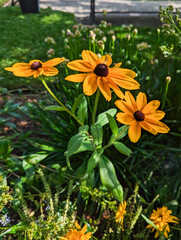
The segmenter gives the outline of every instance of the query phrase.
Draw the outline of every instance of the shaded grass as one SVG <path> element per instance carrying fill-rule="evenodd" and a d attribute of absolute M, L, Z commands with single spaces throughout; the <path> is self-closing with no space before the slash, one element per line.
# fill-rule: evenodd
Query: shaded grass
<path fill-rule="evenodd" d="M 48 49 L 47 43 L 44 42 L 45 37 L 50 36 L 54 38 L 57 43 L 54 48 L 55 48 L 55 57 L 59 57 L 62 56 L 63 42 L 61 35 L 61 31 L 62 29 L 72 25 L 75 23 L 75 17 L 71 14 L 57 11 L 53 11 L 50 9 L 41 9 L 40 14 L 21 14 L 20 8 L 16 7 L 9 7 L 5 8 L 0 8 L 0 33 L 1 31 L 0 45 L 1 49 L 0 54 L 0 83 L 1 87 L 5 87 L 9 89 L 18 88 L 25 86 L 27 87 L 27 83 L 29 83 L 29 80 L 22 78 L 18 78 L 13 76 L 5 71 L 4 68 L 11 65 L 16 62 L 28 62 L 32 59 L 40 59 L 43 61 L 47 60 L 46 52 Z M 62 48 L 58 48 L 58 46 L 62 46 Z"/>

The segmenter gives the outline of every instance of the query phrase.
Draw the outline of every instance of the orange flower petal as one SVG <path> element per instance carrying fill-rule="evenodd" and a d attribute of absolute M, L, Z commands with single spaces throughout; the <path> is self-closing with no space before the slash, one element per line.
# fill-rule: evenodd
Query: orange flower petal
<path fill-rule="evenodd" d="M 124 94 L 123 93 L 120 89 L 114 82 L 111 78 L 107 77 L 103 79 L 106 79 L 104 80 L 108 82 L 110 88 L 114 90 L 115 94 L 120 98 L 123 99 L 124 98 Z"/>
<path fill-rule="evenodd" d="M 104 80 L 108 82 L 109 84 L 110 85 L 111 85 L 118 90 L 120 90 L 118 86 L 116 85 L 112 79 L 108 77 L 104 77 Z"/>
<path fill-rule="evenodd" d="M 165 113 L 163 111 L 157 110 L 155 112 L 150 114 L 146 114 L 146 119 L 159 120 L 161 120 L 165 115 Z"/>
<path fill-rule="evenodd" d="M 144 108 L 146 106 L 147 102 L 147 98 L 145 94 L 145 93 L 140 92 L 137 97 L 136 102 L 138 110 L 142 110 L 142 108 Z"/>
<path fill-rule="evenodd" d="M 97 67 L 95 66 L 100 63 L 99 57 L 94 53 L 91 51 L 87 50 L 83 50 L 82 52 L 82 56 L 83 60 L 87 61 L 93 68 Z"/>
<path fill-rule="evenodd" d="M 121 123 L 128 125 L 131 125 L 135 119 L 133 115 L 128 113 L 119 113 L 121 112 L 117 113 L 116 117 L 118 118 L 116 120 L 120 122 Z"/>
<path fill-rule="evenodd" d="M 42 74 L 46 76 L 52 76 L 57 75 L 59 71 L 58 70 L 57 68 L 52 67 L 44 69 L 43 73 Z"/>
<path fill-rule="evenodd" d="M 129 69 L 120 68 L 119 71 L 120 69 L 120 73 L 128 76 L 134 78 L 136 77 L 136 73 L 133 71 Z"/>
<path fill-rule="evenodd" d="M 47 67 L 51 67 L 52 65 L 52 67 L 57 65 L 64 61 L 66 59 L 64 58 L 56 58 L 49 60 L 43 63 L 42 62 L 42 67 L 49 66 Z"/>
<path fill-rule="evenodd" d="M 129 113 L 134 114 L 135 110 L 134 112 L 134 109 L 133 109 L 129 106 L 130 105 L 125 102 L 126 101 L 121 100 L 117 100 L 115 103 L 116 106 L 121 110 L 126 113 Z"/>
<path fill-rule="evenodd" d="M 170 131 L 169 127 L 165 124 L 159 121 L 154 120 L 150 119 L 147 119 L 146 116 L 144 121 L 148 123 L 149 124 L 151 124 L 149 125 L 159 133 L 168 133 Z"/>
<path fill-rule="evenodd" d="M 145 121 L 141 121 L 140 124 L 143 129 L 155 135 L 157 134 L 157 132 L 150 124 Z"/>
<path fill-rule="evenodd" d="M 81 235 L 82 233 L 84 235 L 87 229 L 87 224 L 81 229 L 80 233 L 81 231 Z"/>
<path fill-rule="evenodd" d="M 126 91 L 125 94 L 125 99 L 127 104 L 129 104 L 133 112 L 136 112 L 138 110 L 136 102 L 132 94 L 128 91 Z"/>
<path fill-rule="evenodd" d="M 69 62 L 67 65 L 70 69 L 82 72 L 92 72 L 93 70 L 92 65 L 89 63 L 83 60 L 76 60 Z"/>
<path fill-rule="evenodd" d="M 114 72 L 116 71 L 114 70 L 120 70 L 116 68 L 110 68 L 109 71 L 108 77 L 112 79 L 117 85 L 123 88 L 130 90 L 139 89 L 140 85 L 136 80 L 126 75 Z"/>
<path fill-rule="evenodd" d="M 128 132 L 128 134 L 130 141 L 134 143 L 138 141 L 141 136 L 141 127 L 139 123 L 140 122 L 134 121 L 136 122 L 132 122 L 134 123 L 130 125 Z"/>
<path fill-rule="evenodd" d="M 109 54 L 102 56 L 100 59 L 100 63 L 103 64 L 107 64 L 105 65 L 110 66 L 112 63 L 112 59 L 110 55 Z"/>
<path fill-rule="evenodd" d="M 120 87 L 128 90 L 132 90 L 139 89 L 140 87 L 140 85 L 136 82 L 137 81 L 126 76 L 125 76 L 123 77 L 121 78 L 123 79 L 118 79 L 112 78 L 115 83 Z"/>
<path fill-rule="evenodd" d="M 159 231 L 156 231 L 155 236 L 156 239 L 159 235 Z M 154 232 L 154 229 L 153 230 Z"/>
<path fill-rule="evenodd" d="M 152 113 L 160 106 L 160 101 L 156 100 L 152 100 L 154 101 L 150 101 L 142 110 L 142 113 L 146 114 L 144 115 Z"/>
<path fill-rule="evenodd" d="M 13 66 L 13 68 L 18 67 L 24 67 L 22 68 L 26 67 L 30 68 L 30 64 L 28 63 L 20 63 L 22 62 L 13 64 L 12 68 Z"/>
<path fill-rule="evenodd" d="M 114 75 L 120 76 L 125 75 L 130 76 L 128 77 L 135 78 L 136 77 L 136 73 L 133 71 L 129 69 L 114 67 L 110 69 L 112 69 L 112 74 Z M 112 75 L 110 76 L 114 77 Z"/>
<path fill-rule="evenodd" d="M 112 85 L 113 84 L 109 84 L 109 85 L 113 90 L 118 97 L 122 99 L 124 98 L 124 96 L 123 92 L 119 89 L 119 90 Z"/>
<path fill-rule="evenodd" d="M 26 70 L 14 70 L 13 73 L 15 76 L 22 77 L 28 77 L 33 75 L 34 71 L 30 69 Z"/>
<path fill-rule="evenodd" d="M 120 62 L 116 64 L 115 65 L 113 68 L 119 68 L 122 64 L 122 62 Z"/>
<path fill-rule="evenodd" d="M 110 88 L 108 84 L 103 78 L 99 77 L 98 76 L 98 80 L 97 83 L 100 90 L 103 95 L 107 101 L 110 101 L 111 99 L 111 92 Z"/>
<path fill-rule="evenodd" d="M 70 75 L 65 78 L 65 80 L 67 80 L 73 82 L 83 82 L 89 74 L 72 74 L 74 75 Z"/>
<path fill-rule="evenodd" d="M 12 67 L 6 67 L 5 69 L 6 71 L 10 71 L 13 72 L 14 70 L 14 68 Z"/>
<path fill-rule="evenodd" d="M 83 92 L 86 93 L 84 94 L 89 96 L 92 95 L 96 92 L 97 88 L 97 75 L 93 74 L 89 74 L 85 79 L 83 83 Z"/>
<path fill-rule="evenodd" d="M 92 233 L 90 232 L 86 234 L 85 235 L 85 240 L 89 240 L 91 237 Z"/>
<path fill-rule="evenodd" d="M 37 78 L 40 74 L 40 72 L 38 71 L 34 71 L 33 78 Z"/>

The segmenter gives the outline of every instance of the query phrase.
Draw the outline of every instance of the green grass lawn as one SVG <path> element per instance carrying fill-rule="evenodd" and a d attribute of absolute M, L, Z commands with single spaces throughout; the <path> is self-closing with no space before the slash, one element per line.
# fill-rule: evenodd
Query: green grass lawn
<path fill-rule="evenodd" d="M 7 73 L 4 68 L 11 65 L 16 62 L 28 62 L 32 59 L 40 59 L 46 62 L 47 58 L 46 53 L 48 46 L 44 41 L 45 37 L 50 36 L 54 38 L 56 42 L 55 50 L 55 57 L 59 57 L 62 56 L 63 44 L 63 40 L 61 36 L 61 30 L 75 24 L 75 19 L 73 14 L 66 13 L 57 11 L 53 11 L 50 9 L 41 9 L 40 14 L 21 14 L 21 9 L 18 7 L 9 7 L 5 8 L 0 8 L 0 33 L 1 31 L 0 44 L 1 49 L 0 54 L 0 86 L 9 88 L 9 89 L 22 87 L 25 83 L 25 79 L 21 78 L 17 78 L 12 75 Z M 62 45 L 62 48 L 57 47 Z M 27 84 L 27 78 L 26 81 Z"/>
<path fill-rule="evenodd" d="M 9 1 L 7 0 L 0 0 L 0 6 L 2 6 L 7 2 Z"/>

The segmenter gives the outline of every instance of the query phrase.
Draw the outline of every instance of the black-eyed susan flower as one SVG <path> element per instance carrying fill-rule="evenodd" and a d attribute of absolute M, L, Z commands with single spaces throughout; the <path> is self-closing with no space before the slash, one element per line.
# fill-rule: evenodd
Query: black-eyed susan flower
<path fill-rule="evenodd" d="M 122 227 L 122 230 L 124 230 L 123 227 L 123 223 L 124 215 L 127 213 L 126 208 L 126 203 L 127 205 L 126 201 L 122 202 L 121 202 L 119 206 L 119 208 L 116 213 L 116 222 L 120 222 Z"/>
<path fill-rule="evenodd" d="M 20 77 L 28 77 L 32 76 L 35 78 L 39 77 L 40 75 L 51 76 L 57 75 L 59 71 L 57 70 L 59 69 L 53 67 L 64 61 L 64 58 L 55 58 L 48 61 L 44 62 L 43 62 L 39 60 L 32 60 L 28 63 L 16 63 L 11 67 L 6 67 L 5 70 L 13 72 L 14 75 Z"/>
<path fill-rule="evenodd" d="M 172 211 L 167 208 L 168 207 L 163 206 L 162 208 L 157 208 L 157 210 L 153 210 L 152 214 L 151 215 L 150 220 L 154 223 L 157 228 L 156 230 L 153 226 L 149 224 L 147 227 L 148 228 L 153 228 L 152 231 L 157 230 L 156 231 L 155 236 L 156 239 L 158 237 L 160 232 L 162 232 L 166 238 L 168 238 L 168 234 L 170 231 L 169 224 L 167 223 L 178 223 L 178 221 L 179 221 L 177 217 L 171 215 Z"/>
<path fill-rule="evenodd" d="M 91 234 L 93 233 L 90 232 L 86 234 L 85 235 L 87 228 L 87 224 L 79 231 L 76 229 L 71 229 L 66 235 L 66 236 L 60 238 L 60 240 L 89 240 L 91 238 Z"/>
<path fill-rule="evenodd" d="M 168 133 L 170 129 L 169 129 L 167 125 L 159 121 L 160 120 L 165 116 L 164 112 L 159 110 L 155 110 L 160 106 L 160 101 L 156 100 L 150 101 L 152 102 L 147 103 L 147 98 L 145 94 L 145 93 L 140 92 L 137 97 L 136 102 L 132 94 L 128 91 L 126 91 L 125 96 L 125 100 L 116 100 L 115 104 L 122 112 L 123 113 L 119 112 L 116 116 L 118 121 L 124 124 L 129 125 L 128 135 L 130 140 L 134 143 L 138 141 L 141 135 L 141 128 L 142 128 L 151 133 L 155 135 L 158 133 Z"/>
<path fill-rule="evenodd" d="M 119 87 L 124 88 L 130 90 L 138 89 L 140 86 L 138 82 L 134 78 L 136 75 L 134 71 L 128 69 L 120 68 L 121 63 L 116 64 L 113 68 L 108 67 L 112 64 L 112 59 L 110 55 L 106 55 L 99 57 L 91 51 L 87 50 L 82 50 L 82 60 L 75 60 L 68 63 L 67 65 L 70 69 L 78 71 L 84 73 L 70 75 L 64 79 L 74 82 L 83 82 L 83 91 L 87 96 L 93 95 L 96 91 L 98 87 L 102 93 L 107 101 L 111 101 L 111 88 L 115 92 L 118 97 L 123 98 L 123 94 Z"/>

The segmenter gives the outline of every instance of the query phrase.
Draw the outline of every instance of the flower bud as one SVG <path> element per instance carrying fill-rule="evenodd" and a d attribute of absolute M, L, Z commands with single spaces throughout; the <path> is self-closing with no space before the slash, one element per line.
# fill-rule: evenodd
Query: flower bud
<path fill-rule="evenodd" d="M 160 28 L 157 28 L 157 33 L 160 34 Z"/>
<path fill-rule="evenodd" d="M 52 58 L 54 56 L 55 52 L 53 48 L 50 48 L 46 53 L 48 58 Z"/>
<path fill-rule="evenodd" d="M 126 37 L 128 40 L 128 42 L 131 38 L 130 34 L 127 34 Z"/>
<path fill-rule="evenodd" d="M 171 77 L 169 76 L 168 75 L 165 79 L 166 83 L 170 83 L 171 81 Z"/>
<path fill-rule="evenodd" d="M 116 38 L 116 36 L 114 34 L 112 37 L 112 41 L 115 42 Z"/>
<path fill-rule="evenodd" d="M 106 42 L 107 38 L 104 36 L 102 39 L 103 42 Z"/>
<path fill-rule="evenodd" d="M 56 43 L 54 39 L 55 38 L 49 37 L 47 37 L 43 40 L 47 43 L 52 44 L 56 44 Z"/>
<path fill-rule="evenodd" d="M 138 33 L 138 29 L 136 28 L 132 31 L 133 35 L 137 35 Z"/>
<path fill-rule="evenodd" d="M 80 31 L 77 29 L 75 32 L 75 37 L 80 37 L 81 35 Z"/>
<path fill-rule="evenodd" d="M 79 26 L 77 25 L 75 25 L 71 28 L 75 31 L 79 29 Z"/>
<path fill-rule="evenodd" d="M 68 49 L 69 51 L 70 47 L 69 45 L 65 45 L 64 47 L 67 51 Z"/>
<path fill-rule="evenodd" d="M 102 12 L 104 17 L 106 16 L 107 12 L 106 8 L 105 10 L 104 8 Z"/>

